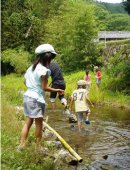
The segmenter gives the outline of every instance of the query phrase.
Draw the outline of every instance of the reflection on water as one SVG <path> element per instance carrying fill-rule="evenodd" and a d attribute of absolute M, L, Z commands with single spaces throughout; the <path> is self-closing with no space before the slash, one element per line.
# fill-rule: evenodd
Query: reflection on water
<path fill-rule="evenodd" d="M 107 108 L 109 107 L 103 108 L 100 107 L 92 109 L 92 113 L 90 117 L 91 121 L 90 125 L 83 124 L 85 129 L 80 133 L 78 132 L 77 123 L 73 124 L 69 124 L 69 122 L 65 115 L 64 116 L 61 110 L 57 110 L 56 112 L 52 112 L 51 110 L 48 110 L 47 113 L 49 117 L 49 123 L 65 140 L 69 143 L 71 147 L 75 149 L 84 160 L 90 159 L 91 161 L 103 159 L 104 155 L 109 155 L 117 153 L 126 150 L 130 148 L 130 110 L 124 110 L 112 108 Z"/>

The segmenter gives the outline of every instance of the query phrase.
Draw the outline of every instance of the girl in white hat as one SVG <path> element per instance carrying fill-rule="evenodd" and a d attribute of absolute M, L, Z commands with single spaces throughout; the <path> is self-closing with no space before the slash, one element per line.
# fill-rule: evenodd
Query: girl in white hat
<path fill-rule="evenodd" d="M 40 151 L 42 151 L 41 142 L 42 137 L 43 121 L 43 117 L 44 115 L 46 102 L 45 101 L 45 91 L 53 92 L 51 91 L 57 92 L 60 94 L 64 93 L 64 90 L 52 88 L 48 86 L 48 77 L 49 77 L 51 73 L 49 69 L 47 69 L 47 67 L 50 63 L 53 58 L 55 58 L 56 54 L 57 54 L 54 49 L 52 45 L 48 44 L 43 44 L 39 46 L 35 49 L 36 58 L 33 64 L 27 70 L 24 77 L 25 79 L 25 84 L 27 88 L 27 90 L 24 94 L 23 104 L 24 106 L 24 113 L 26 117 L 25 123 L 22 129 L 21 136 L 20 144 L 17 149 L 19 151 L 25 148 L 29 131 L 35 119 L 36 131 L 35 129 L 36 145 L 36 149 Z"/>

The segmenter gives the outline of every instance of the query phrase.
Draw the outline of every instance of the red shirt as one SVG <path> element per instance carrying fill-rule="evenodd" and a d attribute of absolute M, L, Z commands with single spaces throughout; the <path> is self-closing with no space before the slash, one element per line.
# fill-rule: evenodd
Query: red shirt
<path fill-rule="evenodd" d="M 100 80 L 101 80 L 101 72 L 99 71 L 97 71 L 96 74 L 97 79 Z"/>

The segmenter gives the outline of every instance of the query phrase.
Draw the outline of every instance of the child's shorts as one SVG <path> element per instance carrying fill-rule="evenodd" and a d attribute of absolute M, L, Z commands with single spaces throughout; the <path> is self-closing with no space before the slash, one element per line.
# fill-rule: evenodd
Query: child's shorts
<path fill-rule="evenodd" d="M 89 110 L 82 112 L 77 112 L 78 121 L 81 122 L 85 121 L 84 120 L 84 118 L 83 114 L 88 113 L 90 113 L 90 108 Z"/>
<path fill-rule="evenodd" d="M 101 80 L 98 80 L 97 78 L 96 83 L 97 85 L 101 84 Z"/>
<path fill-rule="evenodd" d="M 38 118 L 43 117 L 45 110 L 45 104 L 37 101 L 36 99 L 26 96 L 24 96 L 23 102 L 24 108 L 24 112 L 25 116 L 27 116 L 31 118 Z"/>
<path fill-rule="evenodd" d="M 65 90 L 66 87 L 65 84 L 54 84 L 53 83 L 52 88 Z M 57 95 L 57 92 L 51 92 L 50 95 L 50 102 L 53 103 L 54 103 Z M 60 94 L 62 95 L 58 95 L 60 100 L 62 100 L 64 98 L 64 94 Z"/>

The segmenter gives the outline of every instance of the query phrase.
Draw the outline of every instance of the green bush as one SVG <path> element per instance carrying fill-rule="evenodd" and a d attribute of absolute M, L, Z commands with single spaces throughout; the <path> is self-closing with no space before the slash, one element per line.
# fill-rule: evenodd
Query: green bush
<path fill-rule="evenodd" d="M 17 113 L 14 106 L 9 104 L 6 99 L 6 101 L 3 103 L 2 101 L 2 113 L 1 117 L 2 119 L 1 123 L 2 127 L 1 132 L 1 169 L 4 170 L 59 170 L 61 169 L 57 167 L 53 160 L 46 157 L 42 154 L 35 152 L 35 146 L 33 143 L 35 142 L 34 135 L 34 130 L 32 127 L 30 130 L 29 136 L 28 145 L 27 149 L 22 152 L 17 152 L 17 146 L 19 145 L 20 139 L 20 135 L 23 124 L 23 122 L 17 118 Z M 13 95 L 13 90 L 12 93 Z M 3 100 L 3 95 L 2 98 Z"/>
<path fill-rule="evenodd" d="M 14 74 L 10 74 L 12 75 L 2 76 L 1 81 L 1 91 L 2 99 L 2 103 L 4 103 L 8 101 L 8 103 L 14 104 L 17 105 L 22 105 L 23 95 L 23 93 L 26 89 L 26 87 L 23 82 L 23 76 L 18 76 Z"/>
<path fill-rule="evenodd" d="M 101 70 L 102 74 L 102 80 L 101 84 L 100 89 L 97 89 L 96 83 L 95 80 L 95 73 L 94 73 L 90 71 L 92 82 L 92 86 L 90 89 L 90 91 L 89 96 L 92 101 L 92 102 L 96 103 L 106 101 L 111 100 L 114 98 L 117 103 L 119 102 L 120 104 L 120 95 L 124 98 L 124 101 L 129 103 L 129 96 L 124 95 L 120 90 L 120 94 L 119 93 L 118 91 L 119 86 L 130 87 L 125 85 L 129 85 L 128 84 L 121 82 L 123 81 L 127 82 L 127 78 L 125 81 L 126 76 L 128 79 L 129 72 L 127 71 L 130 67 L 129 63 L 127 65 L 126 63 L 126 68 L 125 72 L 124 77 L 121 81 L 119 78 L 120 82 L 119 84 L 118 84 L 116 78 L 109 75 L 108 74 L 104 69 Z M 7 103 L 15 105 L 22 105 L 23 101 L 23 94 L 22 94 L 26 89 L 26 87 L 23 82 L 23 76 L 18 76 L 14 74 L 13 74 L 6 76 L 2 76 L 1 94 L 2 96 L 2 104 Z M 77 87 L 77 81 L 81 79 L 83 79 L 85 73 L 85 69 L 84 71 L 79 71 L 72 73 L 63 75 L 66 83 L 66 86 L 65 95 L 68 100 L 72 93 Z M 46 94 L 48 94 L 46 98 L 46 99 L 49 104 L 49 93 Z M 124 92 L 128 92 L 128 88 L 127 91 Z M 117 84 L 118 85 L 118 89 L 117 86 Z M 51 105 L 47 106 L 50 107 L 50 106 Z M 18 118 L 21 119 L 21 118 L 22 117 Z M 110 90 L 112 89 L 113 91 Z M 59 101 L 58 99 L 57 102 Z M 60 104 L 59 107 L 61 106 Z"/>
<path fill-rule="evenodd" d="M 110 58 L 109 62 L 110 66 L 108 70 L 107 71 L 110 76 L 110 80 L 108 84 L 108 88 L 112 90 L 116 90 L 123 91 L 127 92 L 129 90 L 130 82 L 130 61 L 127 55 L 123 56 L 123 54 L 121 50 L 120 52 L 118 52 L 115 56 Z"/>
<path fill-rule="evenodd" d="M 95 54 L 95 45 L 93 42 L 93 40 L 97 34 L 96 24 L 95 23 L 93 10 L 93 6 L 90 4 L 83 1 L 74 1 L 76 2 L 69 1 L 65 1 L 64 4 L 63 9 L 60 10 L 58 15 L 51 17 L 45 24 L 47 32 L 45 35 L 45 40 L 53 44 L 59 52 L 60 55 L 57 56 L 56 59 L 58 63 L 64 70 L 69 72 L 70 71 L 76 70 L 84 68 L 88 64 L 93 64 L 93 60 L 97 61 L 97 57 Z"/>
<path fill-rule="evenodd" d="M 26 70 L 30 63 L 29 61 L 30 55 L 27 51 L 23 51 L 25 50 L 21 48 L 18 49 L 20 50 L 14 49 L 9 49 L 2 52 L 2 62 L 4 63 L 8 63 L 12 66 L 13 66 L 16 73 L 19 74 L 23 74 Z"/>

